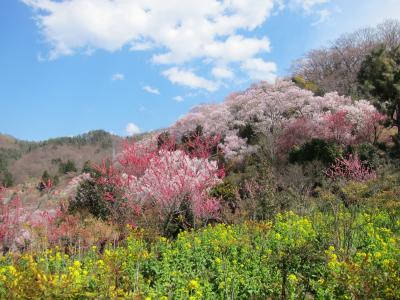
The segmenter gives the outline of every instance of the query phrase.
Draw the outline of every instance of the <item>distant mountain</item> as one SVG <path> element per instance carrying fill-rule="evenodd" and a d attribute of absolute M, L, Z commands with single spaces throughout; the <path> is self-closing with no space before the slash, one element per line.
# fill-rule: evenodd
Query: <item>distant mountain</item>
<path fill-rule="evenodd" d="M 5 185 L 16 184 L 40 178 L 44 171 L 48 171 L 52 175 L 58 175 L 61 164 L 71 160 L 74 164 L 79 172 L 86 161 L 99 162 L 104 159 L 111 158 L 113 154 L 120 151 L 123 143 L 124 138 L 109 133 L 103 130 L 96 130 L 87 133 L 72 137 L 65 137 L 55 138 L 39 142 L 31 142 L 19 140 L 11 136 L 0 134 L 0 182 Z"/>

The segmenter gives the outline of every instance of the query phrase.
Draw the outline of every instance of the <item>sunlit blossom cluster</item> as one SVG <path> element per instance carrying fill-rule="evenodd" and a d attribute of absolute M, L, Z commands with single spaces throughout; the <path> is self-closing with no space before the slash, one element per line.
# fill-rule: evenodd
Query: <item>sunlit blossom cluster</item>
<path fill-rule="evenodd" d="M 263 82 L 255 84 L 243 92 L 231 94 L 221 104 L 209 104 L 196 107 L 172 126 L 171 131 L 178 138 L 187 132 L 192 131 L 200 124 L 206 134 L 221 133 L 223 140 L 220 146 L 228 157 L 254 149 L 248 145 L 247 137 L 240 137 L 239 129 L 249 124 L 256 133 L 265 136 L 271 148 L 278 147 L 290 148 L 299 143 L 304 143 L 307 138 L 321 138 L 330 140 L 346 145 L 355 143 L 370 142 L 377 123 L 385 118 L 377 112 L 374 106 L 365 100 L 354 101 L 349 97 L 340 96 L 336 93 L 329 93 L 322 96 L 316 96 L 310 91 L 301 89 L 291 82 L 287 81 L 279 81 L 274 84 Z"/>
<path fill-rule="evenodd" d="M 121 189 L 123 194 L 123 198 L 127 200 L 129 205 L 138 213 L 143 212 L 150 207 L 156 210 L 161 219 L 167 218 L 169 216 L 182 213 L 185 209 L 189 209 L 195 218 L 207 219 L 217 217 L 219 206 L 218 200 L 209 195 L 211 188 L 220 183 L 224 174 L 223 169 L 219 168 L 217 162 L 209 159 L 210 154 L 209 149 L 219 140 L 210 137 L 210 141 L 199 140 L 193 139 L 192 144 L 196 151 L 190 152 L 168 143 L 159 148 L 154 145 L 137 143 L 130 143 L 126 144 L 115 165 L 102 168 L 101 184 L 110 184 Z M 111 201 L 116 201 L 111 196 Z"/>

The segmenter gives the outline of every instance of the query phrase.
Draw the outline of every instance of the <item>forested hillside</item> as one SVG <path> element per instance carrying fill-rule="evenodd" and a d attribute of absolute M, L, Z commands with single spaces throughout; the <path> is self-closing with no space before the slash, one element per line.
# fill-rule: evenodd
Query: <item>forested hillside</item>
<path fill-rule="evenodd" d="M 42 177 L 44 170 L 54 175 L 64 175 L 63 165 L 69 161 L 73 162 L 76 170 L 81 170 L 86 161 L 100 162 L 104 159 L 112 157 L 113 152 L 118 152 L 121 148 L 123 139 L 117 136 L 113 135 L 101 130 L 94 131 L 74 137 L 65 137 L 47 140 L 42 142 L 30 142 L 18 140 L 12 137 L 5 135 L 0 135 L 0 179 L 4 186 L 10 186 L 28 181 L 32 179 L 37 180 Z"/>

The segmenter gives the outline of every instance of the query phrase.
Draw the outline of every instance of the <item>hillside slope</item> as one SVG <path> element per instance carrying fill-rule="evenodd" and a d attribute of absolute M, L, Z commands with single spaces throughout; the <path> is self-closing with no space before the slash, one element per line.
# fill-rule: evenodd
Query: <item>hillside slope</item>
<path fill-rule="evenodd" d="M 19 140 L 7 135 L 0 135 L 0 180 L 4 181 L 11 176 L 12 181 L 15 185 L 29 180 L 39 178 L 45 170 L 54 175 L 58 174 L 60 164 L 69 160 L 73 162 L 79 171 L 86 161 L 99 162 L 104 159 L 111 158 L 114 153 L 119 151 L 123 142 L 123 138 L 109 133 L 102 130 L 97 130 L 73 137 L 64 137 L 38 142 L 31 142 Z"/>

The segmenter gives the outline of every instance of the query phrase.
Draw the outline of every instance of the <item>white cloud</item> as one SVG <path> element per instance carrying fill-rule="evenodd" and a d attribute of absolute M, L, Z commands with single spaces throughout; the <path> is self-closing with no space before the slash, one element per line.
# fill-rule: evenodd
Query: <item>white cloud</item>
<path fill-rule="evenodd" d="M 234 77 L 234 73 L 229 68 L 225 67 L 214 67 L 212 70 L 212 75 L 217 78 L 225 79 L 229 79 Z"/>
<path fill-rule="evenodd" d="M 117 73 L 112 75 L 112 80 L 115 81 L 121 81 L 125 79 L 125 78 L 124 74 L 120 73 Z"/>
<path fill-rule="evenodd" d="M 126 132 L 129 136 L 134 135 L 141 133 L 141 131 L 139 127 L 137 125 L 133 123 L 128 123 L 125 130 Z"/>
<path fill-rule="evenodd" d="M 310 11 L 316 6 L 330 2 L 332 0 L 289 0 L 289 6 L 293 7 L 294 8 L 301 7 L 306 11 Z"/>
<path fill-rule="evenodd" d="M 174 46 L 176 51 L 169 51 L 169 52 L 153 56 L 153 62 L 160 64 L 178 64 L 186 62 L 196 58 L 205 58 L 213 62 L 224 62 L 228 63 L 241 61 L 252 57 L 260 53 L 270 51 L 270 43 L 267 37 L 260 38 L 248 38 L 238 35 L 232 35 L 224 40 L 217 40 L 206 42 L 197 48 L 193 48 L 189 53 L 188 48 L 192 47 L 181 44 Z"/>
<path fill-rule="evenodd" d="M 51 47 L 48 59 L 55 59 L 61 56 L 90 53 L 98 49 L 114 52 L 125 47 L 133 51 L 151 51 L 153 62 L 159 64 L 171 64 L 175 67 L 186 69 L 181 65 L 196 60 L 207 61 L 211 69 L 217 69 L 212 74 L 221 80 L 231 78 L 231 73 L 218 71 L 218 66 L 242 65 L 270 51 L 270 42 L 266 36 L 258 36 L 253 30 L 262 25 L 274 11 L 274 8 L 288 6 L 309 12 L 315 7 L 330 0 L 168 0 L 21 0 L 34 9 L 37 22 L 42 34 Z M 217 90 L 217 85 L 204 78 L 191 74 L 188 80 L 174 80 L 173 82 L 196 88 L 203 88 L 210 91 Z M 168 78 L 177 78 L 171 74 Z"/>
<path fill-rule="evenodd" d="M 174 100 L 178 102 L 183 102 L 184 100 L 185 99 L 181 96 L 177 96 L 173 97 Z"/>
<path fill-rule="evenodd" d="M 331 11 L 330 11 L 326 9 L 323 9 L 315 13 L 319 16 L 319 19 L 315 22 L 311 24 L 314 26 L 315 26 L 319 24 L 324 22 L 331 17 Z"/>
<path fill-rule="evenodd" d="M 277 68 L 276 64 L 272 62 L 265 62 L 264 60 L 257 58 L 253 59 L 250 59 L 244 62 L 241 67 L 244 71 L 246 71 L 253 80 L 265 80 L 269 82 L 274 82 L 276 78 L 276 74 Z"/>
<path fill-rule="evenodd" d="M 149 93 L 157 95 L 160 95 L 160 93 L 158 89 L 150 86 L 148 85 L 147 85 L 143 87 L 143 91 L 144 90 Z"/>
<path fill-rule="evenodd" d="M 288 0 L 287 3 L 289 8 L 293 10 L 303 9 L 302 10 L 306 13 L 304 14 L 315 16 L 317 20 L 316 21 L 312 23 L 313 27 L 324 22 L 330 17 L 331 13 L 331 11 L 325 8 L 322 8 L 322 5 L 330 2 L 333 0 Z M 278 0 L 282 4 L 283 0 Z M 286 5 L 281 5 L 281 8 L 285 6 Z"/>
<path fill-rule="evenodd" d="M 175 60 L 182 61 L 206 55 L 205 46 L 221 42 L 224 37 L 229 37 L 239 30 L 252 30 L 263 23 L 271 13 L 274 5 L 274 0 L 205 0 L 201 1 L 193 0 L 154 0 L 150 1 L 134 0 L 22 0 L 28 5 L 35 9 L 37 14 L 37 21 L 45 37 L 52 45 L 52 57 L 56 58 L 63 55 L 69 55 L 89 49 L 104 49 L 108 51 L 116 51 L 127 45 L 140 50 L 157 47 L 167 49 L 167 53 L 171 55 Z"/>
<path fill-rule="evenodd" d="M 177 67 L 173 67 L 163 72 L 162 74 L 169 79 L 172 83 L 187 86 L 193 89 L 204 89 L 210 92 L 212 92 L 218 89 L 218 85 L 214 82 L 202 77 L 198 76 L 192 72 L 187 70 L 178 69 Z"/>

